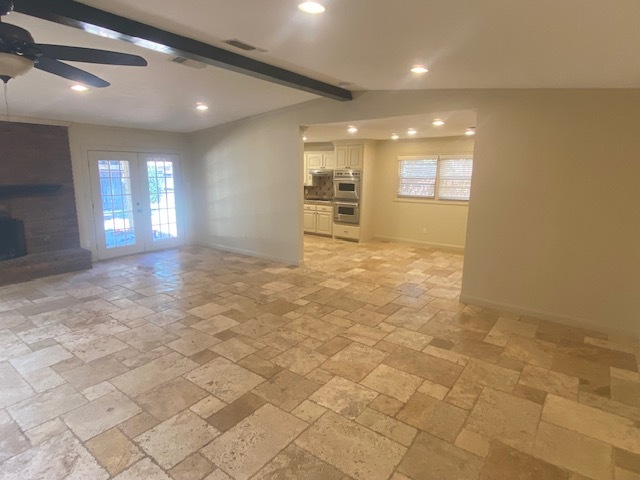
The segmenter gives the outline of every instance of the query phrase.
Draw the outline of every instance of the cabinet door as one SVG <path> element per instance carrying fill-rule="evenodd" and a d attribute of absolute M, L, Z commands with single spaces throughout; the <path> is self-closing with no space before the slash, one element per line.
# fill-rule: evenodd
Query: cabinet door
<path fill-rule="evenodd" d="M 308 169 L 319 169 L 323 168 L 323 153 L 314 154 L 316 153 L 306 153 L 305 156 L 305 162 Z"/>
<path fill-rule="evenodd" d="M 304 211 L 304 231 L 307 232 L 316 233 L 316 221 L 317 213 L 314 211 Z"/>
<path fill-rule="evenodd" d="M 356 146 L 348 146 L 348 167 L 352 169 L 362 169 L 363 159 L 363 146 L 360 145 Z"/>
<path fill-rule="evenodd" d="M 332 169 L 332 170 L 336 168 L 336 158 L 334 153 L 329 153 L 331 154 L 325 154 L 323 155 L 324 159 L 323 163 L 325 168 L 328 169 Z"/>
<path fill-rule="evenodd" d="M 341 169 L 347 168 L 348 162 L 348 152 L 347 147 L 343 146 L 337 146 L 335 152 L 335 156 L 336 168 Z"/>
<path fill-rule="evenodd" d="M 317 233 L 329 235 L 332 235 L 333 218 L 331 213 L 319 212 L 317 214 Z"/>

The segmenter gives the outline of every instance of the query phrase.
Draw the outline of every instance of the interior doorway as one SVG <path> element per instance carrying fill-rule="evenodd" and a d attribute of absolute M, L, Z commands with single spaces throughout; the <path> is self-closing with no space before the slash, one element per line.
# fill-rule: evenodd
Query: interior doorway
<path fill-rule="evenodd" d="M 90 151 L 88 155 L 89 161 L 94 221 L 98 258 L 105 259 L 149 251 L 180 246 L 184 234 L 178 213 L 177 199 L 176 194 L 179 189 L 180 167 L 180 159 L 178 155 L 123 152 Z"/>

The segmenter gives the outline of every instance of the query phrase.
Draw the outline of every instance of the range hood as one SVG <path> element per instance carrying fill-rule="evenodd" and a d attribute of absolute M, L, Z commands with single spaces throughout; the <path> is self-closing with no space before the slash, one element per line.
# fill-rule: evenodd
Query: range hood
<path fill-rule="evenodd" d="M 311 170 L 308 170 L 308 174 L 312 176 L 320 177 L 321 176 L 332 176 L 333 174 L 333 170 L 321 169 L 315 169 Z"/>

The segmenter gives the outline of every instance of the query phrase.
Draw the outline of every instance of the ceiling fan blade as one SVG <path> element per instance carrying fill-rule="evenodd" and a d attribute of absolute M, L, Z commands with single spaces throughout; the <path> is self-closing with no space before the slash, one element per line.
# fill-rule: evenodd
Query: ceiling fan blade
<path fill-rule="evenodd" d="M 36 44 L 36 46 L 46 57 L 53 58 L 64 61 L 70 61 L 127 66 L 147 66 L 147 61 L 143 58 L 136 55 L 128 54 L 117 52 L 80 47 L 58 45 L 42 44 Z"/>
<path fill-rule="evenodd" d="M 40 57 L 34 65 L 35 68 L 60 76 L 67 79 L 98 88 L 108 87 L 110 83 L 92 74 L 85 71 L 61 62 L 57 60 L 45 57 Z"/>

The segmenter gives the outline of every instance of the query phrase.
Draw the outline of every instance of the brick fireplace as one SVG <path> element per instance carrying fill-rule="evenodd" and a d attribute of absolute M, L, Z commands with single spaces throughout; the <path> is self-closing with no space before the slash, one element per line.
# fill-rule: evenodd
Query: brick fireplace
<path fill-rule="evenodd" d="M 0 245 L 14 245 L 16 230 L 23 229 L 23 241 L 18 237 L 17 242 L 22 242 L 26 253 L 18 248 L 18 253 L 0 253 L 0 278 L 0 285 L 16 283 L 50 275 L 91 268 L 90 252 L 80 248 L 68 134 L 67 127 L 8 122 L 0 122 L 0 220 Z M 22 224 L 17 227 L 6 227 L 14 224 Z"/>

